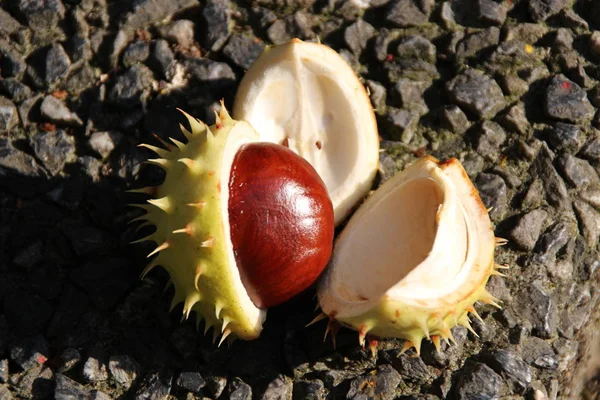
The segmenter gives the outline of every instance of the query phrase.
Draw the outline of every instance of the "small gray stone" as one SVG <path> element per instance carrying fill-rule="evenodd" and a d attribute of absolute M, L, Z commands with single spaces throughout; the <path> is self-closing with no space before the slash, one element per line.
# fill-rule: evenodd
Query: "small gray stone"
<path fill-rule="evenodd" d="M 0 383 L 4 383 L 8 382 L 9 376 L 9 364 L 8 359 L 4 359 L 0 360 Z"/>
<path fill-rule="evenodd" d="M 27 177 L 45 177 L 46 175 L 43 169 L 39 166 L 34 158 L 27 154 L 17 149 L 13 146 L 11 141 L 7 138 L 0 137 L 0 177 L 12 176 Z"/>
<path fill-rule="evenodd" d="M 403 109 L 390 108 L 387 117 L 387 121 L 391 131 L 391 139 L 399 141 L 406 144 L 410 143 L 414 137 L 417 126 L 418 125 L 419 117 L 416 113 Z"/>
<path fill-rule="evenodd" d="M 169 394 L 171 389 L 173 374 L 169 371 L 157 371 L 150 373 L 144 377 L 135 393 L 135 400 L 164 400 Z"/>
<path fill-rule="evenodd" d="M 261 54 L 266 46 L 255 37 L 247 35 L 234 33 L 223 50 L 223 54 L 240 67 L 247 70 Z"/>
<path fill-rule="evenodd" d="M 60 355 L 60 360 L 61 364 L 59 368 L 58 367 L 58 372 L 62 373 L 66 372 L 70 370 L 77 364 L 81 361 L 81 355 L 79 351 L 75 348 L 66 348 Z"/>
<path fill-rule="evenodd" d="M 50 48 L 46 56 L 45 69 L 45 81 L 47 85 L 52 85 L 60 79 L 65 78 L 69 71 L 71 64 L 69 57 L 63 47 L 59 44 L 55 42 Z"/>
<path fill-rule="evenodd" d="M 553 370 L 558 367 L 558 360 L 550 344 L 546 341 L 537 337 L 530 337 L 522 344 L 522 353 L 524 361 L 525 361 L 534 366 L 540 368 Z"/>
<path fill-rule="evenodd" d="M 169 18 L 173 15 L 198 6 L 197 0 L 171 0 L 167 2 L 159 0 L 135 0 L 133 3 L 133 10 L 125 15 L 123 25 L 132 30 L 143 28 L 154 23 L 157 23 Z"/>
<path fill-rule="evenodd" d="M 566 185 L 554 167 L 553 162 L 553 154 L 544 142 L 543 143 L 533 164 L 531 174 L 540 178 L 543 183 L 548 200 L 551 205 L 564 209 L 569 209 L 571 202 L 568 194 Z"/>
<path fill-rule="evenodd" d="M 122 57 L 122 62 L 125 67 L 128 68 L 137 63 L 142 63 L 147 60 L 150 54 L 150 47 L 148 43 L 143 41 L 137 41 L 128 45 L 123 52 Z"/>
<path fill-rule="evenodd" d="M 583 135 L 578 125 L 569 124 L 558 121 L 548 133 L 548 141 L 554 150 L 563 150 L 572 153 L 577 153 L 583 144 Z"/>
<path fill-rule="evenodd" d="M 396 53 L 402 60 L 420 60 L 434 65 L 436 61 L 436 48 L 430 41 L 423 37 L 418 35 L 411 35 L 401 39 L 396 49 Z"/>
<path fill-rule="evenodd" d="M 570 340 L 559 338 L 552 344 L 558 357 L 558 363 L 557 372 L 564 372 L 568 369 L 573 367 L 573 362 L 577 356 L 578 352 L 579 344 L 576 340 Z"/>
<path fill-rule="evenodd" d="M 510 235 L 511 242 L 518 246 L 521 249 L 525 251 L 531 251 L 534 249 L 546 220 L 548 213 L 542 209 L 535 209 L 520 217 L 514 228 L 511 230 Z"/>
<path fill-rule="evenodd" d="M 527 3 L 530 14 L 533 20 L 537 22 L 544 21 L 548 18 L 559 13 L 562 10 L 567 7 L 571 4 L 571 0 L 529 0 Z"/>
<path fill-rule="evenodd" d="M 159 39 L 153 42 L 152 45 L 152 51 L 150 61 L 151 66 L 157 70 L 163 78 L 170 80 L 173 78 L 174 74 L 175 57 L 173 53 L 166 40 Z"/>
<path fill-rule="evenodd" d="M 460 59 L 471 57 L 477 55 L 482 50 L 496 46 L 497 46 L 500 41 L 500 29 L 496 27 L 492 27 L 469 35 L 459 42 L 456 49 L 456 56 Z"/>
<path fill-rule="evenodd" d="M 56 387 L 55 385 L 54 398 L 57 400 L 66 400 L 85 399 L 89 399 L 89 392 L 85 388 L 85 387 L 62 374 L 58 373 L 55 377 Z"/>
<path fill-rule="evenodd" d="M 580 222 L 583 235 L 589 247 L 593 248 L 597 246 L 600 235 L 600 215 L 594 208 L 584 201 L 576 200 L 573 204 L 577 217 Z"/>
<path fill-rule="evenodd" d="M 470 123 L 468 119 L 462 110 L 458 106 L 454 105 L 447 105 L 442 108 L 440 112 L 440 119 L 443 127 L 454 133 L 458 134 L 462 134 L 470 127 Z"/>
<path fill-rule="evenodd" d="M 4 33 L 8 36 L 22 27 L 20 23 L 10 15 L 6 10 L 0 9 L 0 33 Z"/>
<path fill-rule="evenodd" d="M 266 389 L 260 398 L 262 400 L 292 400 L 293 390 L 293 381 L 290 379 L 282 375 L 279 375 L 268 384 Z"/>
<path fill-rule="evenodd" d="M 600 58 L 600 31 L 594 31 L 590 37 L 588 43 L 589 49 L 594 56 Z"/>
<path fill-rule="evenodd" d="M 92 390 L 89 395 L 89 400 L 111 400 L 111 397 L 103 392 L 102 392 L 98 390 Z"/>
<path fill-rule="evenodd" d="M 495 174 L 485 173 L 479 173 L 476 178 L 475 183 L 480 193 L 481 198 L 486 207 L 494 207 L 490 213 L 493 219 L 501 219 L 506 211 L 507 203 L 507 187 L 505 181 L 499 176 Z"/>
<path fill-rule="evenodd" d="M 28 272 L 29 272 L 39 263 L 45 259 L 44 245 L 41 240 L 37 240 L 32 242 L 27 245 L 16 254 L 13 259 L 13 263 L 22 267 Z"/>
<path fill-rule="evenodd" d="M 234 378 L 229 384 L 227 388 L 227 398 L 231 400 L 252 400 L 252 389 L 249 385 L 245 383 L 239 378 Z"/>
<path fill-rule="evenodd" d="M 374 108 L 377 113 L 381 114 L 385 113 L 386 108 L 386 104 L 387 92 L 385 86 L 378 82 L 371 80 L 367 80 L 367 86 L 369 90 L 370 99 L 372 104 Z"/>
<path fill-rule="evenodd" d="M 188 59 L 186 63 L 186 68 L 190 75 L 192 77 L 200 83 L 208 83 L 218 85 L 232 85 L 236 80 L 236 76 L 233 70 L 227 63 L 215 61 L 203 58 L 196 58 L 192 59 Z"/>
<path fill-rule="evenodd" d="M 13 78 L 0 79 L 0 94 L 6 95 L 16 103 L 20 103 L 28 98 L 32 97 L 32 92 L 30 88 L 18 80 Z M 0 116 L 0 120 L 2 119 Z M 0 130 L 2 130 L 1 126 Z"/>
<path fill-rule="evenodd" d="M 431 376 L 431 374 L 423 361 L 421 357 L 412 357 L 400 356 L 398 359 L 398 364 L 396 367 L 397 371 L 405 378 L 412 381 L 419 383 L 425 383 Z"/>
<path fill-rule="evenodd" d="M 65 16 L 65 8 L 61 0 L 18 0 L 17 6 L 19 10 L 25 18 L 30 28 L 38 32 L 47 32 L 55 29 L 60 22 Z"/>
<path fill-rule="evenodd" d="M 502 378 L 486 365 L 478 362 L 469 362 L 460 370 L 454 393 L 456 399 L 463 400 L 494 400 L 499 398 L 504 385 Z"/>
<path fill-rule="evenodd" d="M 115 82 L 108 92 L 107 100 L 112 104 L 123 107 L 132 108 L 143 104 L 146 102 L 152 82 L 152 72 L 145 66 L 141 64 L 136 64 L 131 67 L 124 73 L 118 76 Z"/>
<path fill-rule="evenodd" d="M 541 286 L 538 282 L 534 282 L 521 292 L 522 301 L 520 305 L 520 310 L 523 316 L 529 320 L 533 326 L 533 334 L 541 338 L 550 338 L 556 335 L 558 320 L 557 308 L 555 302 L 552 298 Z"/>
<path fill-rule="evenodd" d="M 595 113 L 595 108 L 590 104 L 585 91 L 574 82 L 568 79 L 563 75 L 558 75 L 553 77 L 546 90 L 545 99 L 545 104 L 546 112 L 549 117 L 576 123 L 591 120 Z"/>
<path fill-rule="evenodd" d="M 182 19 L 173 22 L 164 27 L 160 29 L 161 36 L 166 39 L 172 42 L 176 43 L 184 49 L 188 49 L 192 47 L 195 41 L 194 37 L 194 33 L 195 27 L 194 22 L 186 19 Z"/>
<path fill-rule="evenodd" d="M 526 116 L 525 112 L 525 108 L 523 103 L 519 102 L 511 107 L 506 114 L 504 114 L 501 120 L 502 125 L 509 131 L 513 131 L 519 134 L 524 135 L 530 130 L 531 126 Z"/>
<path fill-rule="evenodd" d="M 89 357 L 84 364 L 82 373 L 84 378 L 89 382 L 93 383 L 98 382 L 106 381 L 109 377 L 107 369 L 106 364 L 95 357 Z"/>
<path fill-rule="evenodd" d="M 376 32 L 375 28 L 370 24 L 362 19 L 358 19 L 356 22 L 346 28 L 344 32 L 344 39 L 347 46 L 354 54 L 355 56 L 360 57 L 368 42 L 371 38 L 375 36 Z"/>
<path fill-rule="evenodd" d="M 462 74 L 455 77 L 447 84 L 447 89 L 452 101 L 463 108 L 475 114 L 477 117 L 487 119 L 491 118 L 504 107 L 505 103 L 502 91 L 496 82 L 479 70 L 469 69 Z"/>
<path fill-rule="evenodd" d="M 498 77 L 502 89 L 508 96 L 512 96 L 519 97 L 528 91 L 529 85 L 526 81 L 515 75 L 510 74 Z"/>
<path fill-rule="evenodd" d="M 579 156 L 585 159 L 595 162 L 600 162 L 600 136 L 597 136 L 590 139 L 583 147 L 580 152 Z"/>
<path fill-rule="evenodd" d="M 533 181 L 526 190 L 526 191 L 521 204 L 524 209 L 531 209 L 539 207 L 542 203 L 545 196 L 545 194 L 542 181 L 539 179 L 534 179 Z"/>
<path fill-rule="evenodd" d="M 16 77 L 26 70 L 27 64 L 23 59 L 24 57 L 13 49 L 8 43 L 4 42 L 0 39 L 0 66 L 1 76 L 6 77 Z"/>
<path fill-rule="evenodd" d="M 318 380 L 303 380 L 295 382 L 293 392 L 293 399 L 318 400 L 325 400 L 327 397 L 327 391 L 322 381 Z"/>
<path fill-rule="evenodd" d="M 233 29 L 233 22 L 231 18 L 231 5 L 229 0 L 208 0 L 205 5 L 202 11 L 202 17 L 205 31 L 204 46 L 212 51 L 220 51 L 227 41 Z"/>
<path fill-rule="evenodd" d="M 487 364 L 499 374 L 512 386 L 512 390 L 518 393 L 523 394 L 530 384 L 532 380 L 532 373 L 530 367 L 523 360 L 520 356 L 510 351 L 501 349 L 502 350 L 496 350 L 491 353 Z"/>
<path fill-rule="evenodd" d="M 202 388 L 207 385 L 199 371 L 185 371 L 180 373 L 176 381 L 176 386 L 184 390 L 195 393 L 200 393 Z"/>
<path fill-rule="evenodd" d="M 476 151 L 482 156 L 491 161 L 497 161 L 500 154 L 500 150 L 506 139 L 506 134 L 503 128 L 495 122 L 491 121 L 484 121 L 480 126 L 479 132 L 477 134 L 477 138 Z"/>
<path fill-rule="evenodd" d="M 491 25 L 495 25 L 499 26 L 503 25 L 507 15 L 507 10 L 503 3 L 499 3 L 492 0 L 477 0 L 476 4 L 477 10 L 477 18 L 481 21 Z"/>
<path fill-rule="evenodd" d="M 350 400 L 364 400 L 376 398 L 383 400 L 390 400 L 394 399 L 396 389 L 402 381 L 402 379 L 398 372 L 389 364 L 385 364 L 379 366 L 376 370 L 366 375 L 358 377 L 352 381 L 346 398 Z"/>
<path fill-rule="evenodd" d="M 29 140 L 37 157 L 52 175 L 56 176 L 61 172 L 65 164 L 73 159 L 75 155 L 75 146 L 73 137 L 69 135 L 63 130 L 58 129 L 51 132 L 41 132 Z"/>
<path fill-rule="evenodd" d="M 416 5 L 414 0 L 393 0 L 388 5 L 385 15 L 386 21 L 395 26 L 400 28 L 404 28 L 420 26 L 426 23 L 429 18 L 429 14 L 418 6 Z"/>
<path fill-rule="evenodd" d="M 109 156 L 112 151 L 116 148 L 122 139 L 123 135 L 121 133 L 113 131 L 106 131 L 104 132 L 95 132 L 90 136 L 89 140 L 89 144 L 92 149 L 102 157 L 105 158 Z"/>
<path fill-rule="evenodd" d="M 594 168 L 585 160 L 577 158 L 569 154 L 564 154 L 559 159 L 559 165 L 568 183 L 579 189 L 584 189 L 590 185 L 596 185 L 600 184 L 600 178 Z"/>
<path fill-rule="evenodd" d="M 579 193 L 580 198 L 585 201 L 597 208 L 600 208 L 600 188 L 587 188 Z"/>
<path fill-rule="evenodd" d="M 400 78 L 394 87 L 393 94 L 400 104 L 401 107 L 414 112 L 420 116 L 425 115 L 429 110 L 424 99 L 424 93 L 430 86 L 432 82 L 424 81 L 416 81 L 405 78 Z"/>
<path fill-rule="evenodd" d="M 13 400 L 14 398 L 8 386 L 9 385 L 0 384 L 0 398 L 2 398 L 4 400 Z"/>
<path fill-rule="evenodd" d="M 301 10 L 282 19 L 276 21 L 271 25 L 267 31 L 267 35 L 270 41 L 275 44 L 282 44 L 287 42 L 296 37 L 303 40 L 312 39 L 315 35 L 312 29 L 313 21 L 313 16 L 305 11 Z"/>
<path fill-rule="evenodd" d="M 12 101 L 7 98 L 0 96 L 0 132 L 8 132 L 14 128 L 17 124 L 19 120 L 17 110 L 15 106 Z"/>
<path fill-rule="evenodd" d="M 59 124 L 75 126 L 80 126 L 84 124 L 77 114 L 71 111 L 64 102 L 51 95 L 47 95 L 41 103 L 40 110 L 42 117 L 54 123 Z"/>
<path fill-rule="evenodd" d="M 126 388 L 129 388 L 137 378 L 139 371 L 139 367 L 136 361 L 128 355 L 124 355 L 122 356 L 111 356 L 109 362 L 109 369 L 112 375 L 115 380 Z"/>
<path fill-rule="evenodd" d="M 34 336 L 20 339 L 10 347 L 10 358 L 21 368 L 26 371 L 34 367 L 43 365 L 46 362 L 49 355 L 48 348 L 48 344 L 44 337 L 38 334 Z"/>

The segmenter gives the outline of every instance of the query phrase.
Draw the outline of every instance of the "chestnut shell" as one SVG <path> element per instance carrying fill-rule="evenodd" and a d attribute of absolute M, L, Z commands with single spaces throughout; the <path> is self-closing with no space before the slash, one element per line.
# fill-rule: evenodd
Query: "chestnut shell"
<path fill-rule="evenodd" d="M 313 167 L 305 160 L 284 146 L 268 143 L 253 143 L 242 146 L 235 155 L 230 175 L 228 208 L 231 239 L 234 253 L 242 281 L 252 301 L 258 308 L 267 308 L 284 302 L 312 285 L 326 266 L 332 251 L 334 232 L 334 218 L 333 207 L 326 186 Z"/>

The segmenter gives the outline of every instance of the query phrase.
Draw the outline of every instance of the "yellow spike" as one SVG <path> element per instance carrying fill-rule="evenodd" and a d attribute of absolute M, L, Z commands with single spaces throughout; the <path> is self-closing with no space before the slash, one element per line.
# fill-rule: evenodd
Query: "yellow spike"
<path fill-rule="evenodd" d="M 486 290 L 484 290 L 482 295 L 479 300 L 486 304 L 489 304 L 499 309 L 503 308 L 497 303 L 502 301 L 496 298 L 492 295 Z"/>
<path fill-rule="evenodd" d="M 215 344 L 218 337 L 219 332 L 218 331 L 215 326 L 215 328 L 213 330 L 213 336 L 212 343 Z"/>
<path fill-rule="evenodd" d="M 177 147 L 180 151 L 184 149 L 185 148 L 185 144 L 171 137 L 169 137 L 169 141 L 170 139 Z"/>
<path fill-rule="evenodd" d="M 369 339 L 369 344 L 368 346 L 372 356 L 372 358 L 376 358 L 377 354 L 377 346 L 379 342 L 378 340 L 374 339 Z"/>
<path fill-rule="evenodd" d="M 155 259 L 146 266 L 140 275 L 140 278 L 138 279 L 142 280 L 145 279 L 146 275 L 155 267 L 159 264 L 158 263 L 156 259 Z"/>
<path fill-rule="evenodd" d="M 196 290 L 200 292 L 198 284 L 199 279 L 203 272 L 203 268 L 202 264 L 199 264 L 196 268 L 194 280 L 194 285 Z"/>
<path fill-rule="evenodd" d="M 167 169 L 169 160 L 164 158 L 156 158 L 152 159 L 149 159 L 144 162 L 148 164 L 156 165 L 166 170 Z"/>
<path fill-rule="evenodd" d="M 172 144 L 171 144 L 162 139 L 161 137 L 154 133 L 153 136 L 164 146 L 171 151 L 176 149 L 175 148 Z"/>
<path fill-rule="evenodd" d="M 200 209 L 206 206 L 206 201 L 198 201 L 200 202 L 192 203 L 188 203 L 185 205 L 192 207 L 194 207 Z"/>
<path fill-rule="evenodd" d="M 231 330 L 227 328 L 228 329 L 225 329 L 223 333 L 220 341 L 219 342 L 217 347 L 221 347 L 220 346 L 225 339 L 231 334 Z"/>
<path fill-rule="evenodd" d="M 507 275 L 500 272 L 494 269 L 492 269 L 490 273 L 492 275 L 498 276 L 506 278 L 507 276 Z"/>
<path fill-rule="evenodd" d="M 477 312 L 473 306 L 470 306 L 466 308 L 466 312 L 467 311 L 472 314 L 480 321 L 482 325 L 485 325 L 485 323 L 481 317 Z"/>
<path fill-rule="evenodd" d="M 504 238 L 499 237 L 495 237 L 495 242 L 496 246 L 503 246 L 507 244 L 508 242 L 508 240 Z"/>
<path fill-rule="evenodd" d="M 510 266 L 506 264 L 495 264 L 495 269 L 510 269 Z"/>
<path fill-rule="evenodd" d="M 421 327 L 422 330 L 425 337 L 429 337 L 430 335 L 429 329 L 428 326 L 427 321 L 423 319 L 423 320 L 420 321 Z"/>
<path fill-rule="evenodd" d="M 487 208 L 487 210 L 488 213 L 492 212 L 493 208 L 494 210 L 494 207 L 491 207 Z"/>
<path fill-rule="evenodd" d="M 226 120 L 231 119 L 231 118 L 226 108 L 224 103 L 224 99 L 221 99 L 220 102 L 220 111 L 219 115 L 221 119 L 222 120 Z"/>
<path fill-rule="evenodd" d="M 224 316 L 222 325 L 221 330 L 222 334 L 223 333 L 229 324 L 230 322 L 229 318 L 225 317 Z"/>
<path fill-rule="evenodd" d="M 179 126 L 181 131 L 184 135 L 188 141 L 192 139 L 194 135 L 190 132 L 180 123 Z"/>
<path fill-rule="evenodd" d="M 478 338 L 479 338 L 479 336 L 473 329 L 470 323 L 470 321 L 468 317 L 466 311 L 459 319 L 458 323 L 468 329 L 472 334 Z"/>
<path fill-rule="evenodd" d="M 172 231 L 173 234 L 177 234 L 182 233 L 189 235 L 187 236 L 192 236 L 194 233 L 194 227 L 191 223 L 187 225 L 186 226 L 186 227 Z"/>
<path fill-rule="evenodd" d="M 206 335 L 208 331 L 212 326 L 209 322 L 209 321 L 205 319 L 205 324 L 204 333 L 203 333 L 206 337 Z"/>
<path fill-rule="evenodd" d="M 215 314 L 217 319 L 220 319 L 220 315 L 223 308 L 223 306 L 220 302 L 216 302 L 215 305 Z"/>
<path fill-rule="evenodd" d="M 177 160 L 177 161 L 182 163 L 187 166 L 189 170 L 196 173 L 200 173 L 202 170 L 202 164 L 199 162 L 190 158 L 181 158 Z"/>
<path fill-rule="evenodd" d="M 200 243 L 201 247 L 208 248 L 212 248 L 214 244 L 214 239 L 213 237 L 209 237 L 208 239 Z"/>
<path fill-rule="evenodd" d="M 184 111 L 178 108 L 176 109 L 181 112 L 186 118 L 194 135 L 202 132 L 206 129 L 206 125 L 201 123 L 201 122 Z"/>
<path fill-rule="evenodd" d="M 402 355 L 411 348 L 415 347 L 416 350 L 416 348 L 410 340 L 405 340 L 405 342 L 399 353 L 398 352 L 397 357 L 399 357 Z"/>
<path fill-rule="evenodd" d="M 146 187 L 134 189 L 130 189 L 125 192 L 130 193 L 134 193 L 143 194 L 152 195 L 156 192 L 157 188 L 158 187 L 152 186 L 148 186 Z"/>
<path fill-rule="evenodd" d="M 182 322 L 184 318 L 186 320 L 187 320 L 192 309 L 194 305 L 200 301 L 200 294 L 196 292 L 197 293 L 192 293 L 187 296 L 185 300 L 183 311 Z"/>
<path fill-rule="evenodd" d="M 222 120 L 220 117 L 218 112 L 214 109 L 213 110 L 215 117 L 215 126 L 217 130 L 221 129 L 223 126 Z"/>
<path fill-rule="evenodd" d="M 152 151 L 162 158 L 169 158 L 170 152 L 167 150 L 160 148 L 159 147 L 143 143 L 138 145 L 138 147 L 146 148 Z"/>
<path fill-rule="evenodd" d="M 128 244 L 135 244 L 140 243 L 146 241 L 155 241 L 155 237 L 154 233 L 151 234 L 143 238 L 131 242 Z"/>
<path fill-rule="evenodd" d="M 319 315 L 318 315 L 306 325 L 304 326 L 307 327 L 308 327 L 328 317 L 327 315 L 321 312 Z"/>
<path fill-rule="evenodd" d="M 452 333 L 450 328 L 445 324 L 441 334 L 444 339 L 448 340 L 454 344 L 456 344 L 456 341 Z"/>
<path fill-rule="evenodd" d="M 432 335 L 430 338 L 434 345 L 438 354 L 441 352 L 440 336 L 438 335 Z"/>
<path fill-rule="evenodd" d="M 358 338 L 359 344 L 364 350 L 365 347 L 365 339 L 368 332 L 366 325 L 362 324 L 359 328 L 358 334 Z"/>
<path fill-rule="evenodd" d="M 155 199 L 150 199 L 146 201 L 167 213 L 171 212 L 171 202 L 168 196 L 166 196 L 161 198 Z"/>
<path fill-rule="evenodd" d="M 164 242 L 153 250 L 152 252 L 148 254 L 147 258 L 149 258 L 155 254 L 170 247 L 170 246 L 169 242 Z"/>

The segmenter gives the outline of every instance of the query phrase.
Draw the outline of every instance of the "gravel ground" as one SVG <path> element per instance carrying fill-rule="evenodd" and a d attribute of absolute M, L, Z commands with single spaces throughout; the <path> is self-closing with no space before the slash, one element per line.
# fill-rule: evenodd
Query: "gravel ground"
<path fill-rule="evenodd" d="M 0 0 L 0 394 L 0 398 L 71 399 L 428 399 L 599 399 L 600 377 L 590 360 L 598 356 L 600 196 L 600 30 L 600 2 L 593 0 L 453 0 L 371 0 L 363 10 L 350 1 L 280 0 Z M 286 42 L 293 37 L 324 42 L 340 52 L 363 78 L 377 113 L 382 145 L 380 182 L 423 154 L 460 158 L 490 208 L 497 235 L 511 241 L 497 251 L 498 262 L 512 265 L 507 278 L 492 277 L 488 289 L 505 303 L 502 311 L 483 305 L 476 306 L 485 324 L 472 321 L 479 338 L 460 327 L 452 330 L 458 345 L 443 346 L 439 355 L 428 341 L 419 357 L 398 354 L 402 341 L 382 340 L 375 358 L 358 346 L 355 332 L 340 330 L 336 349 L 322 339 L 325 323 L 303 328 L 314 316 L 314 293 L 307 293 L 289 304 L 271 309 L 262 338 L 218 349 L 195 329 L 194 320 L 179 322 L 180 308 L 169 314 L 170 289 L 163 290 L 168 276 L 160 270 L 139 281 L 150 245 L 129 245 L 138 235 L 127 221 L 139 214 L 125 204 L 141 200 L 123 190 L 161 181 L 161 171 L 139 163 L 150 155 L 138 143 L 158 143 L 152 135 L 178 137 L 176 106 L 211 123 L 220 97 L 230 106 L 240 77 L 267 44 Z"/>

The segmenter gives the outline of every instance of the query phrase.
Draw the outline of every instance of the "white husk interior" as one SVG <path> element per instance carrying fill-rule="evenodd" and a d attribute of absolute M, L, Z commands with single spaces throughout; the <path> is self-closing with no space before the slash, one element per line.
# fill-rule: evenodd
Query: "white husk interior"
<path fill-rule="evenodd" d="M 289 148 L 310 162 L 326 184 L 334 206 L 336 224 L 340 222 L 357 202 L 368 193 L 377 168 L 379 143 L 376 124 L 372 107 L 363 87 L 352 70 L 339 55 L 326 46 L 295 40 L 288 44 L 267 49 L 247 73 L 239 88 L 234 109 L 234 118 L 249 121 L 259 133 L 262 140 L 280 144 L 286 140 Z"/>

